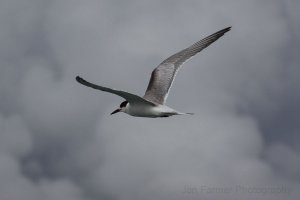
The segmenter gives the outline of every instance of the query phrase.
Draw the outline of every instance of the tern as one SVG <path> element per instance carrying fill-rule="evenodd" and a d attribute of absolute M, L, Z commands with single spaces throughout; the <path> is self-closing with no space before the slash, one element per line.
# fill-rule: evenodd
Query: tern
<path fill-rule="evenodd" d="M 184 62 L 204 49 L 214 42 L 222 36 L 232 28 L 228 27 L 210 35 L 173 55 L 166 59 L 155 68 L 152 72 L 150 80 L 146 91 L 143 97 L 124 91 L 116 89 L 105 87 L 91 83 L 78 76 L 75 78 L 78 82 L 88 87 L 118 95 L 126 100 L 120 104 L 119 108 L 112 112 L 111 115 L 119 112 L 123 112 L 136 117 L 148 117 L 152 118 L 161 117 L 167 117 L 175 115 L 179 115 L 194 114 L 192 113 L 185 113 L 179 112 L 165 105 L 166 100 L 170 89 L 175 78 L 176 74 Z"/>

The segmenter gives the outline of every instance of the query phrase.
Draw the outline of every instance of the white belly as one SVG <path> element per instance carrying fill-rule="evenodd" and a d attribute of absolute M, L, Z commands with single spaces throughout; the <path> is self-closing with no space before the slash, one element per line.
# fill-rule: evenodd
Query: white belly
<path fill-rule="evenodd" d="M 126 113 L 133 116 L 144 117 L 149 117 L 153 118 L 158 117 L 165 117 L 173 115 L 176 115 L 177 113 L 176 111 L 166 106 L 160 105 L 156 106 L 142 105 L 135 105 L 133 106 L 129 106 L 127 110 L 126 109 Z"/>

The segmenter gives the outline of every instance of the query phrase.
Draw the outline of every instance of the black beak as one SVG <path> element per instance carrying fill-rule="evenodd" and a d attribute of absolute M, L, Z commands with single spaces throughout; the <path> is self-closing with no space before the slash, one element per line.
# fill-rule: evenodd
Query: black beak
<path fill-rule="evenodd" d="M 111 113 L 111 115 L 117 113 L 121 111 L 121 109 L 119 108 L 117 109 Z"/>

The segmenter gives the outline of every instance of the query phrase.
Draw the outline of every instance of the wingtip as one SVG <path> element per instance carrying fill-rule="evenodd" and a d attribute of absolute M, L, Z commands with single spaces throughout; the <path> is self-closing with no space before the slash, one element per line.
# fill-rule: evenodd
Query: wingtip
<path fill-rule="evenodd" d="M 79 83 L 84 84 L 82 83 L 86 81 L 85 80 L 79 76 L 76 76 L 76 81 Z"/>
<path fill-rule="evenodd" d="M 227 27 L 215 33 L 214 36 L 215 34 L 221 36 L 222 36 L 227 32 L 231 30 L 232 26 L 228 26 L 230 27 Z"/>
<path fill-rule="evenodd" d="M 226 32 L 231 30 L 232 26 L 230 26 L 224 29 L 222 29 Z"/>
<path fill-rule="evenodd" d="M 79 81 L 83 80 L 80 76 L 76 76 L 76 81 L 81 82 Z"/>

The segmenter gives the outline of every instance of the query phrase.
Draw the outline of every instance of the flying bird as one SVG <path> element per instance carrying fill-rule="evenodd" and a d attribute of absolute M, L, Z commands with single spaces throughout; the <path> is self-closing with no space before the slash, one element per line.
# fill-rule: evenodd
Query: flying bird
<path fill-rule="evenodd" d="M 175 78 L 176 74 L 184 62 L 204 49 L 214 42 L 223 35 L 231 29 L 231 27 L 228 27 L 210 35 L 173 55 L 166 59 L 155 68 L 152 72 L 150 80 L 146 91 L 143 97 L 124 91 L 111 88 L 105 87 L 91 83 L 78 76 L 75 78 L 78 82 L 88 87 L 118 95 L 126 100 L 120 104 L 119 108 L 112 112 L 111 115 L 119 112 L 123 112 L 128 114 L 132 116 L 141 117 L 149 117 L 153 118 L 158 117 L 167 117 L 177 115 L 194 114 L 192 113 L 185 113 L 179 112 L 165 105 L 166 100 L 170 89 Z"/>

